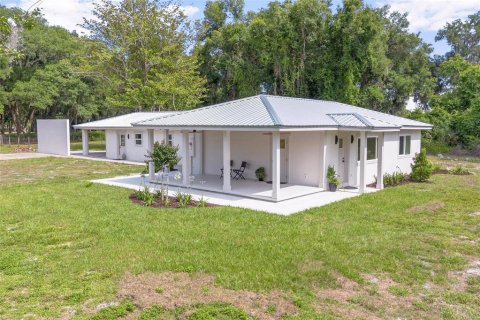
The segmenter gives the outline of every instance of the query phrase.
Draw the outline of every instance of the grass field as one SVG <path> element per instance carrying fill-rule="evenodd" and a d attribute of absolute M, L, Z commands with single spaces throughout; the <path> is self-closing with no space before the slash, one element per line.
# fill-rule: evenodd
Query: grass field
<path fill-rule="evenodd" d="M 476 174 L 467 176 L 435 175 L 430 183 L 404 185 L 350 199 L 287 217 L 228 207 L 181 209 L 152 209 L 132 204 L 128 198 L 130 190 L 87 183 L 87 179 L 139 172 L 140 167 L 75 159 L 43 158 L 0 162 L 0 318 L 77 318 L 114 319 L 128 315 L 142 319 L 250 319 L 252 314 L 260 319 L 284 319 L 389 318 L 472 319 L 480 317 L 480 254 L 480 170 L 478 161 L 465 163 Z M 456 166 L 444 159 L 442 166 Z"/>
<path fill-rule="evenodd" d="M 0 153 L 14 153 L 16 149 L 20 147 L 21 148 L 30 147 L 35 151 L 37 150 L 37 146 L 36 144 L 28 145 L 16 145 L 14 144 L 10 145 L 4 144 L 0 144 Z M 102 151 L 106 149 L 105 142 L 106 141 L 89 141 L 89 149 L 93 151 Z M 82 150 L 82 142 L 75 141 L 77 142 L 71 142 L 71 147 L 69 148 L 73 151 L 77 151 Z"/>

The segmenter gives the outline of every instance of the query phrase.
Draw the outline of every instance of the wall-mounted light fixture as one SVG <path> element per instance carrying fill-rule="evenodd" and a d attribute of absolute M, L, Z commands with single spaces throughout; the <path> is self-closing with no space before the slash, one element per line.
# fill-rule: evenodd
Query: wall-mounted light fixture
<path fill-rule="evenodd" d="M 335 144 L 338 144 L 338 137 L 339 136 L 335 135 Z"/>
<path fill-rule="evenodd" d="M 127 134 L 127 139 L 129 139 L 129 134 Z"/>
<path fill-rule="evenodd" d="M 351 135 L 351 144 L 353 144 L 354 140 L 354 135 Z"/>

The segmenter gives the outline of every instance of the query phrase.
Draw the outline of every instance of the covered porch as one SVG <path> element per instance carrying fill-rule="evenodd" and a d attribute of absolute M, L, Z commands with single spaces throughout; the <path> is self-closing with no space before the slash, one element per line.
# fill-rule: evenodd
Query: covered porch
<path fill-rule="evenodd" d="M 383 132 L 323 130 L 299 131 L 295 132 L 282 130 L 268 131 L 203 130 L 177 130 L 179 136 L 181 164 L 178 168 L 181 174 L 181 180 L 175 180 L 171 177 L 165 182 L 172 186 L 222 193 L 251 198 L 277 202 L 313 194 L 328 190 L 327 169 L 329 165 L 334 166 L 343 182 L 340 187 L 342 191 L 360 194 L 367 191 L 367 185 L 372 183 L 373 176 L 379 177 L 376 182 L 376 189 L 383 189 Z M 244 179 L 233 179 L 229 173 L 231 169 L 238 169 L 242 161 L 247 161 L 249 167 Z M 259 166 L 266 167 L 268 183 L 256 180 L 254 172 Z M 161 184 L 159 174 L 154 172 L 153 163 L 149 166 L 148 181 L 154 184 Z M 374 158 L 372 161 L 372 151 L 366 146 L 373 136 L 375 140 Z M 148 129 L 148 136 L 154 137 L 154 129 Z M 225 175 L 220 176 L 222 168 L 228 168 Z M 174 129 L 166 129 L 163 134 L 167 135 Z M 154 139 L 147 139 L 153 142 L 147 147 L 152 149 Z"/>

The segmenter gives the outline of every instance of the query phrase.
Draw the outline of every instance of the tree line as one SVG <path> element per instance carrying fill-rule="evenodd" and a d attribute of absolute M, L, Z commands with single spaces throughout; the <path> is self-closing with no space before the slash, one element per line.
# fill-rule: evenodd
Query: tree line
<path fill-rule="evenodd" d="M 425 140 L 431 147 L 460 145 L 474 149 L 480 142 L 480 37 L 480 11 L 463 20 L 449 22 L 438 32 L 436 40 L 446 40 L 452 50 L 442 56 L 432 56 L 432 47 L 417 34 L 410 32 L 407 15 L 391 11 L 389 7 L 372 8 L 360 0 L 346 0 L 334 9 L 330 0 L 273 1 L 257 12 L 245 12 L 243 0 L 223 0 L 207 1 L 202 21 L 190 21 L 176 3 L 153 0 L 104 0 L 95 4 L 92 19 L 85 20 L 82 26 L 90 32 L 82 37 L 58 27 L 50 26 L 41 16 L 35 17 L 33 27 L 21 28 L 19 37 L 13 55 L 0 51 L 0 100 L 3 110 L 1 127 L 23 132 L 31 130 L 35 117 L 68 117 L 74 123 L 134 110 L 174 110 L 186 109 L 263 93 L 339 101 L 384 112 L 406 116 L 435 124 L 433 132 L 426 133 Z M 0 7 L 0 16 L 9 17 L 22 14 L 21 10 Z M 405 106 L 412 97 L 420 110 L 407 112 Z M 12 37 L 1 37 L 3 43 L 12 42 Z"/>

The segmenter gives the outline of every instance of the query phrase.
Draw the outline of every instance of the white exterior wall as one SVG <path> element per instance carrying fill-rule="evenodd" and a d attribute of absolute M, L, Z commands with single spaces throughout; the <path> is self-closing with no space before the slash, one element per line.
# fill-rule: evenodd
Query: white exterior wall
<path fill-rule="evenodd" d="M 402 130 L 399 132 L 389 132 L 385 133 L 385 156 L 386 154 L 384 165 L 385 163 L 385 172 L 393 173 L 399 169 L 405 173 L 411 173 L 411 164 L 416 153 L 419 153 L 421 149 L 421 130 Z M 411 151 L 410 155 L 399 155 L 399 135 L 411 135 Z"/>
<path fill-rule="evenodd" d="M 247 165 L 244 175 L 246 179 L 256 179 L 255 171 L 260 167 L 264 167 L 266 171 L 267 175 L 266 179 L 267 181 L 272 179 L 272 158 L 271 135 L 260 132 L 231 132 L 231 159 L 233 162 L 233 168 L 238 169 L 241 165 L 241 161 L 246 161 Z M 217 168 L 217 172 L 219 172 L 219 168 Z"/>
<path fill-rule="evenodd" d="M 410 174 L 411 170 L 411 166 L 415 154 L 420 152 L 421 146 L 421 130 L 402 130 L 399 132 L 385 132 L 384 139 L 384 173 L 393 173 L 399 170 L 404 173 Z M 411 151 L 409 155 L 399 155 L 399 135 L 411 135 Z M 375 182 L 375 177 L 377 173 L 377 160 L 367 160 L 366 173 L 366 180 L 367 184 Z M 374 133 L 367 133 L 368 137 L 378 136 L 380 134 Z M 357 171 L 357 181 L 359 181 L 359 169 Z M 359 161 L 357 162 L 357 168 L 359 168 Z"/>
<path fill-rule="evenodd" d="M 119 159 L 122 157 L 119 155 L 118 136 L 118 131 L 116 130 L 105 130 L 106 155 L 106 158 L 111 159 Z"/>
<path fill-rule="evenodd" d="M 221 131 L 205 131 L 203 139 L 203 153 L 204 173 L 207 175 L 220 175 L 220 170 L 223 166 L 223 137 Z"/>
<path fill-rule="evenodd" d="M 267 181 L 271 176 L 271 136 L 260 132 L 231 132 L 230 144 L 231 148 L 231 159 L 234 163 L 234 168 L 239 168 L 242 161 L 246 161 L 247 165 L 244 176 L 248 179 L 256 179 L 255 170 L 260 167 L 265 167 L 267 174 Z M 220 169 L 223 168 L 223 143 L 221 131 L 205 131 L 203 138 L 203 161 L 205 174 L 210 175 L 220 175 Z"/>
<path fill-rule="evenodd" d="M 289 136 L 289 183 L 313 186 L 318 186 L 320 183 L 321 148 L 324 142 L 322 132 L 292 132 Z M 326 153 L 329 153 L 328 148 Z"/>
<path fill-rule="evenodd" d="M 61 155 L 70 155 L 70 127 L 68 119 L 50 119 L 46 120 L 42 119 L 37 119 L 37 126 L 38 152 L 43 153 Z"/>

